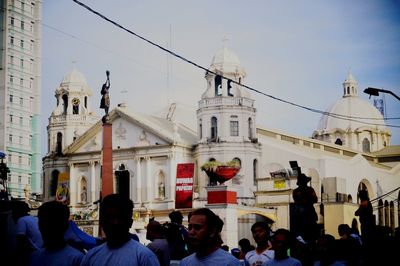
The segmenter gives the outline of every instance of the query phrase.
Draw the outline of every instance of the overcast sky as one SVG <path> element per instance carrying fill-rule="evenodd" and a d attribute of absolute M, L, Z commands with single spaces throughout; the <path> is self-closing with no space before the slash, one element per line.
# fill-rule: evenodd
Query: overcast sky
<path fill-rule="evenodd" d="M 400 97 L 400 1 L 337 0 L 333 1 L 304 0 L 300 1 L 276 0 L 243 1 L 223 0 L 214 1 L 156 0 L 137 1 L 127 0 L 81 0 L 85 4 L 128 29 L 204 67 L 209 68 L 213 55 L 224 45 L 236 53 L 248 74 L 243 83 L 267 94 L 311 108 L 325 110 L 343 96 L 342 84 L 350 71 L 358 82 L 359 97 L 372 102 L 363 91 L 366 87 L 377 87 L 390 90 Z M 77 70 L 84 74 L 93 91 L 92 106 L 100 116 L 105 112 L 98 108 L 100 99 L 100 89 L 105 80 L 105 70 L 111 70 L 111 107 L 125 101 L 134 112 L 157 113 L 173 101 L 195 113 L 200 96 L 206 89 L 204 71 L 174 57 L 102 19 L 70 0 L 43 1 L 42 26 L 42 140 L 43 153 L 47 151 L 46 129 L 48 119 L 56 104 L 54 93 L 63 78 L 73 67 L 73 60 Z M 321 115 L 251 92 L 256 102 L 258 125 L 309 138 L 318 124 Z M 386 93 L 386 113 L 389 118 L 400 117 L 400 101 Z M 393 144 L 400 145 L 400 127 L 391 127 Z M 400 126 L 400 120 L 387 120 L 387 124 Z M 228 41 L 221 41 L 226 37 Z"/>

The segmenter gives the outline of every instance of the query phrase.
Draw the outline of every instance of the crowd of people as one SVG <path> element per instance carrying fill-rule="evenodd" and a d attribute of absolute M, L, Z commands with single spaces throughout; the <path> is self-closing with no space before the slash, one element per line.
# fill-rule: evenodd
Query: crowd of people
<path fill-rule="evenodd" d="M 150 242 L 146 245 L 140 243 L 139 238 L 129 232 L 133 222 L 133 201 L 118 194 L 112 194 L 105 197 L 100 204 L 100 225 L 105 235 L 104 239 L 98 238 L 90 238 L 85 241 L 76 241 L 71 235 L 72 228 L 68 206 L 56 201 L 45 202 L 39 207 L 37 217 L 29 214 L 29 208 L 25 202 L 14 202 L 12 208 L 12 216 L 14 224 L 16 253 L 12 261 L 2 260 L 2 265 L 153 265 L 180 265 L 184 266 L 199 265 L 222 265 L 271 266 L 275 265 L 296 266 L 316 266 L 365 265 L 395 265 L 390 262 L 396 259 L 396 251 L 400 247 L 398 239 L 393 236 L 379 232 L 379 228 L 370 224 L 370 213 L 368 201 L 360 206 L 356 213 L 361 219 L 361 235 L 347 224 L 338 224 L 339 240 L 329 234 L 320 234 L 314 241 L 306 240 L 308 232 L 302 236 L 301 232 L 294 232 L 282 227 L 273 231 L 270 224 L 264 221 L 256 221 L 250 229 L 256 246 L 252 245 L 250 240 L 245 238 L 239 239 L 237 247 L 228 247 L 223 241 L 221 235 L 224 224 L 223 220 L 209 208 L 194 209 L 188 216 L 188 229 L 182 224 L 184 217 L 180 211 L 174 211 L 169 214 L 170 222 L 164 223 L 151 219 L 147 225 L 146 237 Z"/>

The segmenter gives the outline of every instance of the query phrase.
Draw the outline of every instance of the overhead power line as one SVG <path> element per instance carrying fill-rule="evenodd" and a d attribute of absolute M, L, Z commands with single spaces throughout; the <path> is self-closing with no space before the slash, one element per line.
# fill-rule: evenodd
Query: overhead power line
<path fill-rule="evenodd" d="M 209 73 L 219 76 L 223 79 L 231 81 L 233 83 L 243 87 L 249 90 L 268 97 L 275 100 L 297 107 L 303 109 L 316 113 L 333 117 L 339 119 L 356 122 L 363 124 L 378 126 L 384 126 L 384 124 L 376 123 L 372 123 L 358 120 L 354 117 L 320 110 L 302 105 L 286 100 L 277 97 L 263 92 L 228 78 L 210 70 L 170 50 L 140 35 L 126 28 L 113 20 L 98 12 L 92 9 L 92 8 L 77 0 L 71 0 L 73 1 L 91 12 L 121 29 L 154 46 L 192 65 Z M 400 125 L 392 125 L 386 124 L 387 128 L 388 127 L 400 128 Z M 370 119 L 368 118 L 357 118 L 359 119 Z"/>

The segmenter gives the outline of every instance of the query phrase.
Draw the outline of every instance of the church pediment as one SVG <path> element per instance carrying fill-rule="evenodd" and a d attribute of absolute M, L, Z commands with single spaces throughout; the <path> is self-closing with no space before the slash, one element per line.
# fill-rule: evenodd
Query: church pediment
<path fill-rule="evenodd" d="M 196 135 L 185 127 L 162 118 L 154 117 L 131 112 L 125 108 L 118 108 L 110 112 L 110 121 L 112 124 L 113 140 L 112 138 L 113 149 L 122 149 L 138 147 L 161 145 L 168 145 L 174 143 L 180 143 L 186 145 L 194 145 L 196 140 Z M 95 125 L 90 128 L 62 152 L 65 154 L 71 153 L 90 152 L 101 150 L 103 137 L 102 130 L 102 123 L 100 119 Z"/>

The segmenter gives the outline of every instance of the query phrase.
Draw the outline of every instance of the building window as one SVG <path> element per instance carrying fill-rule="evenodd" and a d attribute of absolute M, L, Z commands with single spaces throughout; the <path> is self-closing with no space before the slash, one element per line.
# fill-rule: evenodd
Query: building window
<path fill-rule="evenodd" d="M 22 136 L 19 136 L 19 144 L 22 145 L 23 141 L 23 140 Z"/>
<path fill-rule="evenodd" d="M 366 138 L 364 138 L 362 142 L 362 148 L 363 152 L 368 153 L 370 152 L 370 141 Z"/>
<path fill-rule="evenodd" d="M 9 134 L 9 142 L 12 143 L 13 141 L 13 135 L 11 134 Z"/>
<path fill-rule="evenodd" d="M 23 69 L 24 65 L 24 60 L 22 59 L 20 59 L 20 65 Z"/>
<path fill-rule="evenodd" d="M 200 118 L 199 123 L 199 136 L 201 140 L 202 138 L 202 121 Z"/>
<path fill-rule="evenodd" d="M 21 21 L 21 29 L 24 30 L 24 21 Z"/>
<path fill-rule="evenodd" d="M 239 136 L 239 122 L 237 121 L 230 121 L 230 135 L 233 136 Z"/>
<path fill-rule="evenodd" d="M 13 65 L 14 63 L 14 57 L 12 54 L 10 57 L 10 64 Z"/>
<path fill-rule="evenodd" d="M 13 115 L 11 114 L 10 113 L 9 118 L 10 123 L 13 123 Z"/>
<path fill-rule="evenodd" d="M 258 169 L 258 163 L 257 159 L 254 159 L 253 162 L 253 185 L 257 185 L 257 181 Z"/>
<path fill-rule="evenodd" d="M 21 96 L 20 101 L 20 105 L 23 106 L 23 98 Z"/>
<path fill-rule="evenodd" d="M 23 48 L 24 48 L 24 40 L 20 40 L 20 47 Z"/>
<path fill-rule="evenodd" d="M 14 76 L 12 75 L 10 75 L 9 79 L 10 83 L 13 83 L 14 79 Z"/>
<path fill-rule="evenodd" d="M 341 139 L 339 138 L 337 138 L 335 142 L 336 145 L 338 145 L 342 146 L 343 143 Z"/>
<path fill-rule="evenodd" d="M 19 174 L 18 179 L 18 183 L 21 183 L 22 182 L 22 178 Z"/>
<path fill-rule="evenodd" d="M 218 136 L 217 133 L 218 133 L 217 130 L 217 119 L 216 117 L 212 117 L 211 120 L 211 138 L 212 140 L 216 140 L 217 136 Z"/>
<path fill-rule="evenodd" d="M 253 133 L 252 127 L 253 129 L 253 122 L 251 118 L 249 118 L 248 121 L 248 135 L 249 139 L 252 139 L 253 138 L 253 134 L 252 131 Z"/>
<path fill-rule="evenodd" d="M 12 36 L 10 36 L 10 44 L 13 45 L 14 45 L 14 37 Z"/>
<path fill-rule="evenodd" d="M 18 163 L 21 164 L 22 164 L 22 157 L 20 154 L 18 157 Z"/>
<path fill-rule="evenodd" d="M 19 123 L 22 127 L 23 123 L 23 117 L 19 117 Z"/>
<path fill-rule="evenodd" d="M 11 26 L 14 26 L 14 19 L 15 21 L 14 17 L 11 17 L 10 20 Z"/>
<path fill-rule="evenodd" d="M 20 86 L 23 86 L 24 80 L 23 78 L 20 78 Z"/>
<path fill-rule="evenodd" d="M 9 98 L 9 102 L 12 103 L 13 103 L 13 95 L 10 95 Z"/>

